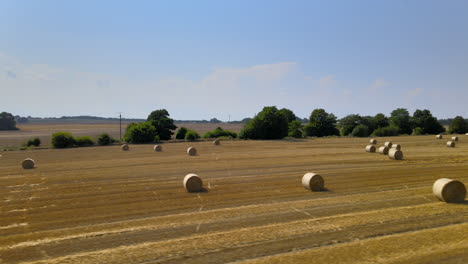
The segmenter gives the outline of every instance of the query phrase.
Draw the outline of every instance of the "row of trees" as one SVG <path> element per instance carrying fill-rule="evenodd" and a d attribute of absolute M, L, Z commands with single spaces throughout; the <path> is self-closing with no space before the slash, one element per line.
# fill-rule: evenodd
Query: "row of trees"
<path fill-rule="evenodd" d="M 239 135 L 240 138 L 249 139 L 279 139 L 288 136 L 297 138 L 309 136 L 321 137 L 326 136 L 355 136 L 359 137 L 376 136 L 394 136 L 404 134 L 422 135 L 423 134 L 437 134 L 445 132 L 445 127 L 433 116 L 429 110 L 416 110 L 412 116 L 408 113 L 407 109 L 399 108 L 392 111 L 390 117 L 388 117 L 381 113 L 374 116 L 361 116 L 357 114 L 352 114 L 338 120 L 334 114 L 328 113 L 323 109 L 317 109 L 313 110 L 305 126 L 300 122 L 291 110 L 284 108 L 280 110 L 273 106 L 263 108 L 242 130 Z M 460 116 L 455 118 L 449 128 L 449 133 L 468 133 L 468 125 L 463 117 Z"/>

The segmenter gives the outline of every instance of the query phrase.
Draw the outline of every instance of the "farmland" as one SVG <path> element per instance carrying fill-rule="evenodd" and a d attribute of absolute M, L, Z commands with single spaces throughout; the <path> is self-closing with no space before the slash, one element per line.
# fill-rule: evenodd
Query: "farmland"
<path fill-rule="evenodd" d="M 468 183 L 468 137 L 462 135 L 455 149 L 445 147 L 446 140 L 436 140 L 434 136 L 403 136 L 391 138 L 377 138 L 379 147 L 386 139 L 402 145 L 404 160 L 396 161 L 382 155 L 363 151 L 369 138 L 329 138 L 269 141 L 222 141 L 219 147 L 208 142 L 163 144 L 163 152 L 153 152 L 152 145 L 130 145 L 130 151 L 124 152 L 117 146 L 78 148 L 60 150 L 48 149 L 0 152 L 0 214 L 0 263 L 274 263 L 468 263 L 468 203 L 448 204 L 438 201 L 432 194 L 432 183 L 439 178 L 446 177 Z M 308 171 L 319 173 L 325 180 L 326 192 L 311 192 L 301 187 L 301 177 Z M 188 193 L 183 189 L 182 180 L 187 173 L 196 173 L 203 179 L 206 192 Z M 106 127 L 90 125 L 75 133 L 112 132 Z M 37 161 L 37 169 L 21 170 L 20 161 L 29 157 Z M 199 155 L 191 157 L 184 153 L 189 146 L 197 147 Z M 15 139 L 5 136 L 2 140 L 10 142 Z"/>

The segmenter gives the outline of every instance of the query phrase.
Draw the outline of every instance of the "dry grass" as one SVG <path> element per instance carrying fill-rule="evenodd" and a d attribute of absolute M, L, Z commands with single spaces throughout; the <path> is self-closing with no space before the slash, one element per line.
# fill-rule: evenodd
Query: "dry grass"
<path fill-rule="evenodd" d="M 448 204 L 439 201 L 432 195 L 432 184 L 439 178 L 447 177 L 468 183 L 468 145 L 461 142 L 457 148 L 447 148 L 444 142 L 434 140 L 434 135 L 380 139 L 397 141 L 405 146 L 405 159 L 398 162 L 376 155 L 370 155 L 361 149 L 369 140 L 362 138 L 333 138 L 291 141 L 223 141 L 223 145 L 215 146 L 211 142 L 164 144 L 164 155 L 155 156 L 151 145 L 132 145 L 132 152 L 122 152 L 117 146 L 54 150 L 38 150 L 2 152 L 0 176 L 0 263 L 223 263 L 235 261 L 257 263 L 468 263 L 468 203 Z M 310 192 L 301 186 L 301 177 L 310 170 L 325 176 L 328 192 Z M 201 193 L 187 193 L 182 184 L 183 176 L 193 171 L 202 176 L 206 191 Z M 18 165 L 26 156 L 35 159 L 39 165 L 35 170 L 24 170 Z M 184 151 L 193 144 L 204 155 L 189 157 Z"/>

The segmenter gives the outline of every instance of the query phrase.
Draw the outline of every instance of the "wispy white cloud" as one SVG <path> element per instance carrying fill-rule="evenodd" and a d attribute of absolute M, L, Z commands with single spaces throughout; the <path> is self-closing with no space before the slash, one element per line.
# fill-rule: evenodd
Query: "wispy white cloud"
<path fill-rule="evenodd" d="M 389 86 L 391 84 L 388 81 L 382 78 L 379 78 L 375 80 L 373 84 L 369 87 L 369 91 L 372 92 L 378 92 L 382 90 L 385 87 Z"/>
<path fill-rule="evenodd" d="M 333 75 L 329 75 L 324 77 L 323 77 L 319 79 L 319 84 L 320 88 L 324 88 L 329 87 L 335 84 L 336 82 L 335 76 Z"/>
<path fill-rule="evenodd" d="M 415 97 L 421 95 L 424 91 L 424 89 L 419 87 L 417 88 L 416 88 L 409 90 L 406 92 L 406 96 L 411 97 Z"/>

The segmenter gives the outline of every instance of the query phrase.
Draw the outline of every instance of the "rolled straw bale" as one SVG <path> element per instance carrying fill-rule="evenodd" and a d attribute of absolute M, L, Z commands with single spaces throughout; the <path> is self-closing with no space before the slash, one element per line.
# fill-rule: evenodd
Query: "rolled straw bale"
<path fill-rule="evenodd" d="M 186 175 L 183 182 L 184 188 L 189 192 L 198 192 L 203 190 L 203 183 L 201 179 L 198 175 L 192 173 Z"/>
<path fill-rule="evenodd" d="M 220 140 L 219 139 L 215 139 L 213 142 L 213 145 L 220 145 Z"/>
<path fill-rule="evenodd" d="M 447 203 L 459 203 L 465 201 L 466 191 L 466 187 L 462 182 L 446 178 L 441 178 L 436 181 L 433 185 L 433 193 L 438 199 Z"/>
<path fill-rule="evenodd" d="M 392 146 L 392 142 L 385 142 L 384 145 L 385 146 L 389 148 L 393 147 Z"/>
<path fill-rule="evenodd" d="M 378 151 L 380 153 L 384 155 L 387 155 L 389 151 L 389 148 L 388 148 L 384 146 L 383 146 L 379 148 Z"/>
<path fill-rule="evenodd" d="M 437 139 L 441 139 L 444 137 L 440 134 L 439 134 L 437 135 L 436 136 Z"/>
<path fill-rule="evenodd" d="M 162 151 L 162 146 L 160 145 L 155 145 L 154 147 L 154 151 L 158 152 Z"/>
<path fill-rule="evenodd" d="M 388 153 L 388 157 L 391 159 L 398 160 L 402 160 L 403 158 L 403 152 L 401 150 L 391 149 L 390 149 Z"/>
<path fill-rule="evenodd" d="M 455 142 L 453 141 L 449 141 L 446 143 L 447 147 L 455 147 Z"/>
<path fill-rule="evenodd" d="M 464 134 L 467 136 L 468 136 L 468 133 Z"/>
<path fill-rule="evenodd" d="M 36 165 L 34 160 L 30 158 L 27 158 L 23 160 L 22 165 L 23 169 L 33 169 Z"/>
<path fill-rule="evenodd" d="M 377 144 L 377 140 L 375 139 L 371 139 L 369 140 L 370 144 Z"/>
<path fill-rule="evenodd" d="M 129 145 L 127 144 L 123 144 L 121 147 L 122 150 L 125 151 L 129 151 Z"/>
<path fill-rule="evenodd" d="M 453 136 L 451 139 L 451 141 L 458 141 L 458 137 L 457 136 Z"/>
<path fill-rule="evenodd" d="M 312 191 L 320 191 L 324 189 L 324 182 L 323 178 L 319 175 L 314 173 L 306 173 L 302 178 L 302 183 L 303 187 Z"/>
<path fill-rule="evenodd" d="M 367 145 L 365 149 L 367 153 L 368 152 L 373 153 L 376 151 L 376 147 L 373 145 Z"/>
<path fill-rule="evenodd" d="M 187 154 L 190 156 L 195 156 L 197 154 L 197 150 L 193 147 L 189 147 L 187 150 Z"/>
<path fill-rule="evenodd" d="M 392 149 L 401 150 L 401 145 L 399 144 L 392 144 Z"/>

